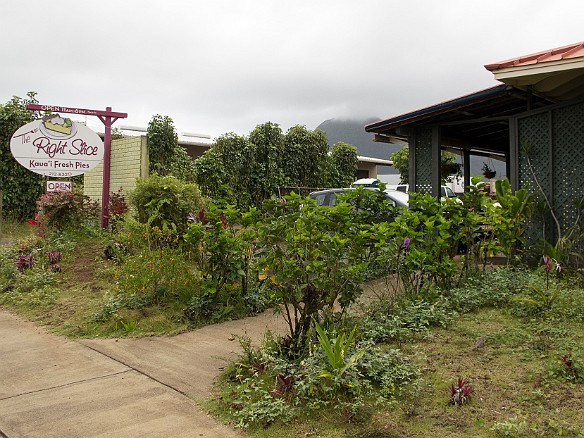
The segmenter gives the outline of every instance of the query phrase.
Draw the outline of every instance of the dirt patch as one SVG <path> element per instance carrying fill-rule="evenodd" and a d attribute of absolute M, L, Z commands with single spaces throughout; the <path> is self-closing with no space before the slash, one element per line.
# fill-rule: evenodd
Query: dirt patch
<path fill-rule="evenodd" d="M 64 273 L 62 287 L 74 287 L 83 284 L 90 290 L 96 292 L 102 289 L 94 283 L 100 281 L 104 270 L 108 267 L 103 252 L 103 245 L 99 242 L 90 240 L 78 243 L 73 255 L 73 259 L 69 260 L 62 264 Z"/>

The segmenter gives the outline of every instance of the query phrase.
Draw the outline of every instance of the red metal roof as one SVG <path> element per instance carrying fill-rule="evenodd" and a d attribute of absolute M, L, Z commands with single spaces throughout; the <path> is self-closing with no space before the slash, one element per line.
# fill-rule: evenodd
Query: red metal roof
<path fill-rule="evenodd" d="M 580 57 L 584 57 L 584 42 L 580 42 L 565 46 L 536 53 L 515 58 L 490 64 L 484 66 L 487 70 L 492 71 L 508 67 L 525 66 L 546 62 L 555 61 Z"/>

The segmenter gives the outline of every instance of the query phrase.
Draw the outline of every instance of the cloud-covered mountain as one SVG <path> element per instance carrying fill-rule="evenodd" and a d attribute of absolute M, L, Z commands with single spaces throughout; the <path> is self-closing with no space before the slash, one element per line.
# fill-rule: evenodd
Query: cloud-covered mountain
<path fill-rule="evenodd" d="M 338 142 L 342 142 L 354 145 L 357 149 L 359 155 L 364 156 L 389 160 L 392 154 L 401 148 L 397 145 L 384 143 L 378 143 L 373 141 L 373 134 L 365 132 L 365 125 L 381 120 L 378 118 L 372 117 L 365 119 L 329 119 L 320 124 L 317 128 L 327 133 L 328 141 L 331 146 Z M 378 170 L 379 174 L 398 173 L 395 169 L 387 166 L 379 166 Z"/>

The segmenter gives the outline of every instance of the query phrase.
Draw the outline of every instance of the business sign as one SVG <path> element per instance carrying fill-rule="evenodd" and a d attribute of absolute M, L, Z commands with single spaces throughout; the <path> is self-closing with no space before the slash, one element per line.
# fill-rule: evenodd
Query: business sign
<path fill-rule="evenodd" d="M 70 181 L 48 181 L 50 180 L 46 181 L 46 192 L 72 192 L 72 182 Z"/>
<path fill-rule="evenodd" d="M 90 129 L 58 114 L 51 114 L 23 126 L 14 133 L 10 142 L 11 151 L 16 160 L 23 166 L 29 170 L 48 177 L 69 177 L 82 174 L 92 169 L 102 161 L 104 154 L 104 146 L 100 137 Z"/>

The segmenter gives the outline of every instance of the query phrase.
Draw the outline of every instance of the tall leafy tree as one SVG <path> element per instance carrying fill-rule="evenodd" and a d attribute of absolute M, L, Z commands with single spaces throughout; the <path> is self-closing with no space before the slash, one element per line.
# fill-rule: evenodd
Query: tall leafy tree
<path fill-rule="evenodd" d="M 227 132 L 216 139 L 213 146 L 195 161 L 196 182 L 204 193 L 214 199 L 215 203 L 221 204 L 223 200 L 240 208 L 245 209 L 251 205 L 252 197 L 250 190 L 255 157 L 255 152 L 247 137 Z"/>
<path fill-rule="evenodd" d="M 150 164 L 149 167 L 150 171 L 155 171 L 160 175 L 172 175 L 183 181 L 190 182 L 194 182 L 195 178 L 195 172 L 194 161 L 188 154 L 184 148 L 178 145 L 178 136 L 175 129 L 173 120 L 169 116 L 154 115 L 149 123 L 147 133 L 147 138 Z"/>
<path fill-rule="evenodd" d="M 200 157 L 196 159 L 194 163 L 195 171 L 195 180 L 204 195 L 212 198 L 215 203 L 220 203 L 221 199 L 231 204 L 234 198 L 229 181 L 229 172 L 224 166 L 222 154 L 218 149 L 213 147 L 208 150 Z"/>
<path fill-rule="evenodd" d="M 333 187 L 347 187 L 352 183 L 357 169 L 358 157 L 357 149 L 355 146 L 342 142 L 338 142 L 332 146 L 329 158 L 330 160 L 330 164 L 329 177 L 326 185 Z"/>
<path fill-rule="evenodd" d="M 0 104 L 0 195 L 2 199 L 3 215 L 16 220 L 23 220 L 33 217 L 36 207 L 36 200 L 44 190 L 44 177 L 28 170 L 19 164 L 12 155 L 10 148 L 10 140 L 15 131 L 23 125 L 36 119 L 38 114 L 26 109 L 27 103 L 37 103 L 35 92 L 28 92 L 26 98 L 14 97 L 4 105 Z"/>
<path fill-rule="evenodd" d="M 353 178 L 356 166 L 356 149 L 349 145 L 341 145 L 333 148 L 333 153 L 329 157 L 326 133 L 319 131 L 311 131 L 302 126 L 294 126 L 284 135 L 278 124 L 268 122 L 257 126 L 248 137 L 227 133 L 216 139 L 212 148 L 196 161 L 196 180 L 205 195 L 212 197 L 215 203 L 230 203 L 243 210 L 249 207 L 261 207 L 263 201 L 275 194 L 285 194 L 279 188 L 310 187 L 319 188 L 330 184 L 331 174 L 335 175 L 334 180 L 348 184 Z"/>
<path fill-rule="evenodd" d="M 281 129 L 279 125 L 271 122 L 267 122 L 258 126 L 250 133 L 249 140 L 254 153 L 255 158 L 252 169 L 250 192 L 253 198 L 253 205 L 260 205 L 263 200 L 269 198 L 273 193 L 275 188 L 282 186 L 284 182 L 284 175 L 280 163 L 281 158 L 283 154 L 284 137 Z"/>
<path fill-rule="evenodd" d="M 287 179 L 286 184 L 292 186 L 316 188 L 322 187 L 326 176 L 326 169 L 328 153 L 328 144 L 326 134 L 321 130 L 313 131 L 309 130 L 304 126 L 296 125 L 288 130 L 284 138 L 284 153 L 281 158 L 281 164 L 282 170 Z"/>
<path fill-rule="evenodd" d="M 157 114 L 153 116 L 149 123 L 147 130 L 147 138 L 150 166 L 150 171 L 155 171 L 162 176 L 169 173 L 170 164 L 172 160 L 175 150 L 178 146 L 178 136 L 175 129 L 173 120 L 170 117 Z"/>

